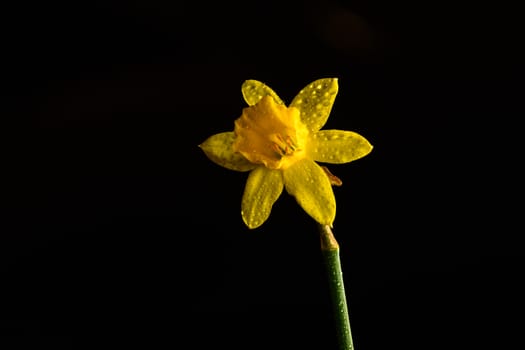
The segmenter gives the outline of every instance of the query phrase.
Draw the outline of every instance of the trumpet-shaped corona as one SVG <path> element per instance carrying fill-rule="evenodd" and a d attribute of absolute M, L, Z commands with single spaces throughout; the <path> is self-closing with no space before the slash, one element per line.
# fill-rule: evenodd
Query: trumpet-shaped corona
<path fill-rule="evenodd" d="M 278 105 L 271 96 L 264 96 L 258 103 L 253 106 L 245 108 L 240 118 L 235 121 L 235 140 L 233 144 L 233 151 L 241 154 L 253 164 L 260 164 L 270 169 L 285 169 L 305 157 L 306 151 L 308 131 L 305 125 L 300 121 L 300 113 L 297 108 Z"/>

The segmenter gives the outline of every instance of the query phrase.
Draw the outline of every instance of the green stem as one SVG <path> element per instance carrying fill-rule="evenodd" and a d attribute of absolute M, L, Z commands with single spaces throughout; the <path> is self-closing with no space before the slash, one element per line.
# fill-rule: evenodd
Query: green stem
<path fill-rule="evenodd" d="M 329 288 L 333 306 L 337 336 L 340 350 L 354 350 L 352 338 L 348 310 L 346 299 L 339 253 L 339 246 L 329 226 L 327 225 L 319 225 L 320 236 L 321 240 L 321 249 L 328 275 Z"/>

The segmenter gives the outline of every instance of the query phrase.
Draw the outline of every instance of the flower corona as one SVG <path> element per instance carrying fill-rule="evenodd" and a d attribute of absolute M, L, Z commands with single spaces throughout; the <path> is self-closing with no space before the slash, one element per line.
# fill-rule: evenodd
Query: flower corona
<path fill-rule="evenodd" d="M 271 169 L 285 169 L 298 160 L 304 158 L 307 141 L 308 130 L 300 120 L 300 113 L 297 108 L 278 105 L 271 96 L 264 96 L 256 105 L 244 109 L 240 118 L 236 120 L 234 132 L 236 137 L 233 146 L 233 151 L 238 152 L 251 162 L 255 164 L 261 164 Z"/>

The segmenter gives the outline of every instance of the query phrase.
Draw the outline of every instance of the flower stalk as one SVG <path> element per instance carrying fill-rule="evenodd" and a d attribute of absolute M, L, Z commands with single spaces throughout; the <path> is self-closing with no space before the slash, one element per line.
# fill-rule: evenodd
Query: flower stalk
<path fill-rule="evenodd" d="M 354 350 L 350 324 L 348 309 L 347 305 L 339 251 L 339 246 L 329 225 L 318 224 L 321 242 L 321 250 L 328 278 L 329 290 L 332 301 L 334 318 L 338 342 L 340 350 Z"/>

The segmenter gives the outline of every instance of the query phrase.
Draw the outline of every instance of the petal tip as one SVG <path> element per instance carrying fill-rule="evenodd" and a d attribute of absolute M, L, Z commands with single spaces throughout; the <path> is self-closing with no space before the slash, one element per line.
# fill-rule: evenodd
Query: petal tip
<path fill-rule="evenodd" d="M 318 224 L 325 225 L 330 226 L 328 227 L 333 228 L 333 224 L 335 220 L 335 214 L 334 217 L 327 220 L 318 220 L 314 218 L 314 219 Z"/>
<path fill-rule="evenodd" d="M 253 230 L 261 226 L 266 220 L 261 220 L 263 221 L 257 220 L 250 220 L 250 218 L 246 217 L 243 211 L 241 211 L 241 214 L 243 221 L 248 228 L 248 229 Z"/>

